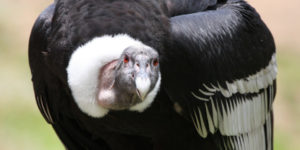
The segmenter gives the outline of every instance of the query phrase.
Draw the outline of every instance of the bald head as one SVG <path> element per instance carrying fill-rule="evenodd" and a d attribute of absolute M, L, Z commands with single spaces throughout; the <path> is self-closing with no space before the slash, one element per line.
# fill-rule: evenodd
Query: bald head
<path fill-rule="evenodd" d="M 106 73 L 106 76 L 100 76 L 100 81 L 102 81 L 99 88 L 99 104 L 104 107 L 109 109 L 118 110 L 127 109 L 144 101 L 155 86 L 158 80 L 159 76 L 159 72 L 158 53 L 150 47 L 142 46 L 130 46 L 124 50 L 120 58 L 114 61 L 107 66 L 105 66 L 101 72 L 102 75 Z M 112 85 L 110 86 L 104 86 L 106 85 Z"/>
<path fill-rule="evenodd" d="M 119 34 L 117 35 L 108 35 L 97 37 L 81 46 L 76 49 L 73 53 L 67 68 L 68 78 L 68 83 L 75 101 L 81 110 L 92 117 L 103 117 L 111 110 L 127 110 L 143 112 L 147 108 L 150 106 L 159 90 L 161 77 L 160 76 L 158 58 L 158 53 L 152 48 L 126 34 Z"/>

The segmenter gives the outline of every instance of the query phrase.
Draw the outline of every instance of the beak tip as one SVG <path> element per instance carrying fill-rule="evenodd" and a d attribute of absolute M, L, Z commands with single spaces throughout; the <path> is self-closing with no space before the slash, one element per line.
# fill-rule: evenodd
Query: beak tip
<path fill-rule="evenodd" d="M 143 101 L 145 97 L 145 94 L 141 94 L 141 93 L 137 88 L 136 92 L 139 98 Z"/>
<path fill-rule="evenodd" d="M 147 78 L 143 78 L 137 77 L 135 83 L 136 81 L 136 88 L 137 94 L 141 100 L 144 100 L 150 88 L 151 81 L 150 80 L 147 76 Z"/>

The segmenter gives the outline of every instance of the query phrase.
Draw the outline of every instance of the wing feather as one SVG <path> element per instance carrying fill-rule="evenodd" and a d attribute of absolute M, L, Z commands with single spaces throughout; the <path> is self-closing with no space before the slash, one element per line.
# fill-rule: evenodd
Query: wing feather
<path fill-rule="evenodd" d="M 41 113 L 47 122 L 52 124 L 54 123 L 54 119 L 52 115 L 53 114 L 50 108 L 49 107 L 49 103 L 50 103 L 47 96 L 46 87 L 47 89 L 46 84 L 44 80 L 44 75 L 48 72 L 44 70 L 44 68 L 45 64 L 43 60 L 45 55 L 47 55 L 46 48 L 47 50 L 47 35 L 50 31 L 51 26 L 51 22 L 53 14 L 55 8 L 54 3 L 47 8 L 43 11 L 37 19 L 32 29 L 32 30 L 29 43 L 29 61 L 31 69 L 32 75 L 32 79 L 35 95 L 36 101 L 39 109 Z"/>
<path fill-rule="evenodd" d="M 52 30 L 53 21 L 53 13 L 63 18 L 66 17 L 66 13 L 61 10 L 65 11 L 65 1 L 59 1 L 51 5 L 42 12 L 36 21 L 31 33 L 29 44 L 29 61 L 32 75 L 32 79 L 36 101 L 39 109 L 42 115 L 47 122 L 51 124 L 60 139 L 67 149 L 101 149 L 105 150 L 109 149 L 108 144 L 101 138 L 91 138 L 93 135 L 84 128 L 82 128 L 82 124 L 80 124 L 78 110 L 74 103 L 70 93 L 69 93 L 67 85 L 62 82 L 64 82 L 60 77 L 60 72 L 49 69 L 53 67 L 53 64 L 50 68 L 48 60 L 57 58 L 47 57 L 52 53 L 47 51 L 49 47 L 49 39 L 56 44 L 62 47 L 68 47 L 61 43 L 66 43 L 64 37 L 54 40 L 56 35 L 60 36 L 61 32 L 67 32 L 61 30 L 57 32 Z M 66 49 L 62 49 L 59 54 L 55 55 L 59 57 L 65 54 Z M 55 61 L 59 63 L 60 58 Z"/>
<path fill-rule="evenodd" d="M 272 149 L 272 135 L 273 137 L 272 125 L 272 104 L 274 100 L 276 85 L 277 66 L 274 42 L 271 34 L 254 9 L 244 1 L 240 0 L 229 0 L 226 2 L 215 5 L 216 9 L 204 10 L 195 13 L 176 16 L 171 19 L 171 34 L 173 41 L 169 51 L 164 54 L 169 57 L 163 61 L 161 68 L 162 74 L 164 77 L 164 88 L 171 99 L 183 106 L 184 110 L 192 120 L 196 130 L 201 137 L 205 139 L 209 136 L 218 136 L 219 143 L 219 147 L 223 149 Z"/>

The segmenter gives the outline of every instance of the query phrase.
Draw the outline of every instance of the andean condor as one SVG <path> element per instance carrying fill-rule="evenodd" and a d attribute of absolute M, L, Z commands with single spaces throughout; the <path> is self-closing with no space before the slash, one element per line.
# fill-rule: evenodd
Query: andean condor
<path fill-rule="evenodd" d="M 32 30 L 29 45 L 29 59 L 37 105 L 46 121 L 51 124 L 62 142 L 67 149 L 132 150 L 194 150 L 198 149 L 239 150 L 273 150 L 273 114 L 272 105 L 276 91 L 276 73 L 277 73 L 274 42 L 270 32 L 256 11 L 243 0 L 57 0 L 40 14 Z"/>

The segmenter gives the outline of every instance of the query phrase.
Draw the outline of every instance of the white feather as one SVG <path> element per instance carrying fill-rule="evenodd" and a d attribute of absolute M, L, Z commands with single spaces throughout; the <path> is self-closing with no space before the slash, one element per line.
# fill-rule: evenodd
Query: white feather
<path fill-rule="evenodd" d="M 214 124 L 209 111 L 208 108 L 207 104 L 205 102 L 206 113 L 209 127 L 209 131 L 212 133 L 216 132 L 215 131 Z"/>
<path fill-rule="evenodd" d="M 204 136 L 201 129 L 199 120 L 197 116 L 197 114 L 195 110 L 193 110 L 194 113 L 192 117 L 191 117 L 193 122 L 196 129 L 196 130 L 201 137 L 205 137 Z"/>
<path fill-rule="evenodd" d="M 213 96 L 214 94 L 215 93 L 206 92 L 200 89 L 199 88 L 199 92 L 203 94 L 204 95 L 209 96 Z"/>
<path fill-rule="evenodd" d="M 211 98 L 212 112 L 212 116 L 214 124 L 214 127 L 217 127 L 218 125 L 218 116 L 215 105 L 213 100 Z"/>
<path fill-rule="evenodd" d="M 207 96 L 212 96 L 216 91 L 221 92 L 224 97 L 229 97 L 237 93 L 243 94 L 248 93 L 255 93 L 259 92 L 259 90 L 267 88 L 268 86 L 273 84 L 273 82 L 276 78 L 277 72 L 277 67 L 275 54 L 273 54 L 272 58 L 267 66 L 256 73 L 248 76 L 249 77 L 234 80 L 231 84 L 227 81 L 225 81 L 226 85 L 226 87 L 222 87 L 218 82 L 216 86 L 211 83 L 209 84 L 213 87 L 211 88 L 206 85 L 207 84 L 202 84 L 205 90 L 209 92 L 199 89 L 200 93 Z M 197 96 L 198 99 L 201 99 L 201 97 Z"/>
<path fill-rule="evenodd" d="M 202 85 L 210 92 L 216 92 L 217 90 L 215 88 L 211 88 L 209 87 L 205 84 Z"/>
<path fill-rule="evenodd" d="M 222 100 L 221 102 L 220 100 L 221 105 L 220 103 L 222 109 L 222 113 L 223 117 L 221 121 L 219 119 L 219 121 L 222 125 L 222 129 L 219 131 L 223 134 L 221 135 L 225 135 L 228 131 L 228 124 L 227 126 L 228 121 L 228 117 L 225 111 L 224 105 Z M 220 115 L 221 117 L 221 114 Z"/>
<path fill-rule="evenodd" d="M 201 127 L 202 133 L 203 134 L 202 137 L 205 138 L 206 138 L 208 133 L 207 132 L 206 126 L 205 126 L 202 113 L 201 112 L 200 108 L 198 108 L 198 112 L 199 114 Z"/>
<path fill-rule="evenodd" d="M 267 109 L 265 105 L 265 101 L 264 96 L 267 92 L 267 90 L 264 91 L 264 92 L 255 96 L 250 99 L 246 98 L 244 98 L 241 100 L 237 100 L 235 105 L 228 101 L 220 101 L 220 107 L 222 111 L 223 116 L 218 118 L 218 123 L 220 131 L 222 135 L 231 136 L 238 134 L 246 133 L 251 131 L 265 123 L 266 119 L 265 114 L 266 116 Z M 217 109 L 217 115 L 212 115 L 213 117 L 213 121 L 215 116 L 221 116 L 221 113 L 218 106 Z M 214 110 L 214 107 L 211 108 Z"/>
<path fill-rule="evenodd" d="M 201 97 L 196 95 L 195 93 L 191 92 L 192 95 L 196 98 L 203 101 L 209 101 L 209 99 Z"/>

